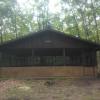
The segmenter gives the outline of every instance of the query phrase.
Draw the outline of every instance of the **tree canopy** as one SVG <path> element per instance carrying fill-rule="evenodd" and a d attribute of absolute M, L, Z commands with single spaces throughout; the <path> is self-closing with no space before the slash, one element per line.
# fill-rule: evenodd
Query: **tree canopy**
<path fill-rule="evenodd" d="M 0 0 L 0 42 L 2 43 L 9 40 L 15 39 L 22 36 L 27 35 L 31 32 L 34 31 L 36 31 L 44 29 L 48 26 L 48 22 L 54 29 L 67 33 L 65 34 L 70 34 L 75 36 L 89 40 L 94 41 L 99 43 L 100 41 L 100 0 L 56 0 L 56 2 L 53 6 L 52 4 L 53 4 L 55 0 L 23 0 L 26 1 L 22 3 L 22 4 L 18 2 L 20 0 Z"/>

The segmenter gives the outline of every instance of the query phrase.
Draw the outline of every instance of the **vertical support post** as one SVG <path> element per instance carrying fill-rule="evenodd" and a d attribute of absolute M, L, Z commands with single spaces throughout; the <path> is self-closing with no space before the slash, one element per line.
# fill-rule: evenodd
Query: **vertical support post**
<path fill-rule="evenodd" d="M 94 77 L 97 77 L 97 69 L 98 69 L 99 65 L 98 63 L 99 63 L 99 57 L 97 55 L 96 51 L 92 51 L 93 73 L 94 74 Z M 98 53 L 100 53 L 98 52 Z M 98 54 L 98 55 L 100 55 Z"/>
<path fill-rule="evenodd" d="M 12 57 L 13 56 L 9 55 L 10 62 L 9 67 L 13 66 L 12 65 Z M 8 63 L 8 62 L 7 61 L 7 63 Z"/>
<path fill-rule="evenodd" d="M 1 55 L 0 60 L 0 67 L 2 67 L 3 63 L 2 65 L 3 60 L 2 62 L 3 58 L 3 54 L 4 53 L 0 52 L 0 57 Z"/>
<path fill-rule="evenodd" d="M 66 58 L 65 49 L 64 47 L 63 49 L 63 53 L 64 63 L 64 67 L 66 65 L 65 56 Z"/>
<path fill-rule="evenodd" d="M 24 65 L 23 66 L 27 65 L 26 64 L 26 58 L 25 55 L 23 61 L 24 59 Z"/>
<path fill-rule="evenodd" d="M 31 60 L 31 64 L 32 66 L 34 62 L 33 61 L 34 52 L 32 47 L 32 51 Z"/>
<path fill-rule="evenodd" d="M 18 65 L 17 62 L 18 64 L 17 57 L 18 56 L 15 56 L 15 65 L 18 66 Z"/>
<path fill-rule="evenodd" d="M 2 60 L 1 62 L 2 58 L 2 53 L 0 51 L 0 68 L 2 66 L 1 64 Z"/>
<path fill-rule="evenodd" d="M 85 62 L 86 64 L 85 60 L 86 58 L 85 57 L 85 53 L 83 48 L 82 53 L 82 60 L 83 72 L 83 76 L 87 75 L 86 74 L 85 69 Z"/>

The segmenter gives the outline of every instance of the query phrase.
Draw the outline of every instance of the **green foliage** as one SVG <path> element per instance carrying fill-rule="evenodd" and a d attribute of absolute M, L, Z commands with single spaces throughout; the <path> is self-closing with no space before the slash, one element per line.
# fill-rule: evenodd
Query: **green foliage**
<path fill-rule="evenodd" d="M 27 1 L 23 7 L 18 4 L 17 0 L 0 0 L 0 41 L 2 42 L 17 38 L 23 36 L 27 34 L 31 31 L 35 31 L 43 29 L 47 27 L 48 23 L 49 22 L 50 22 L 53 28 L 64 32 L 72 35 L 82 37 L 80 38 L 88 39 L 90 40 L 99 42 L 100 37 L 99 32 L 100 34 L 100 1 L 98 0 L 59 0 L 58 3 L 59 5 L 60 3 L 61 10 L 58 10 L 60 11 L 53 13 L 54 12 L 50 12 L 50 8 L 52 8 L 53 7 L 49 7 L 49 4 L 50 0 L 31 0 Z"/>

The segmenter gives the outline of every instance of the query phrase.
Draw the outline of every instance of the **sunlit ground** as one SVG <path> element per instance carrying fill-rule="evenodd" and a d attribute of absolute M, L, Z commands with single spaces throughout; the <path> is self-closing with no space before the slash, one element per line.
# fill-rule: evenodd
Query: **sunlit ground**
<path fill-rule="evenodd" d="M 100 80 L 87 80 L 69 79 L 56 79 L 52 80 L 1 80 L 0 83 L 0 100 L 100 100 Z"/>

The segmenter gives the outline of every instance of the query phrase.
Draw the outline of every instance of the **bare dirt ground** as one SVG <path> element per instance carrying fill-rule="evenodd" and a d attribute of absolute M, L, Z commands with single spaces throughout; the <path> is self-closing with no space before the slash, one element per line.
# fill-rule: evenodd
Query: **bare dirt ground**
<path fill-rule="evenodd" d="M 42 80 L 22 80 L 14 79 L 11 79 L 7 80 L 1 80 L 0 83 L 0 100 L 100 100 L 100 80 L 98 79 L 66 79 L 62 79 Z"/>

